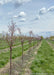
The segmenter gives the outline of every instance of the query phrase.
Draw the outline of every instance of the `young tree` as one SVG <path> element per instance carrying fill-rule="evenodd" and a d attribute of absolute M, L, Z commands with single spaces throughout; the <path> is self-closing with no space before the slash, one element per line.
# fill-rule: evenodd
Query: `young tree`
<path fill-rule="evenodd" d="M 16 30 L 16 25 L 14 24 L 17 24 L 12 21 L 11 22 L 11 26 L 9 23 L 8 30 L 9 30 L 7 34 L 6 35 L 6 40 L 9 46 L 10 50 L 10 75 L 11 75 L 12 71 L 12 47 L 15 39 L 14 34 Z"/>
<path fill-rule="evenodd" d="M 30 38 L 31 37 L 32 37 L 33 32 L 31 31 L 29 31 Z"/>
<path fill-rule="evenodd" d="M 31 30 L 31 34 L 33 38 L 32 37 L 33 43 L 33 50 L 34 48 L 34 44 L 36 40 L 35 41 L 35 36 L 33 32 Z"/>
<path fill-rule="evenodd" d="M 5 36 L 6 34 L 3 30 L 2 32 L 2 39 L 5 40 Z"/>
<path fill-rule="evenodd" d="M 29 46 L 30 50 L 31 50 L 30 46 L 31 48 L 32 37 L 31 39 L 32 33 L 32 31 L 29 31 L 29 34 L 30 36 L 28 40 L 29 42 Z M 30 52 L 30 51 L 29 50 L 29 52 Z"/>
<path fill-rule="evenodd" d="M 22 52 L 22 67 L 23 65 L 23 54 L 24 48 L 23 47 L 24 41 L 20 28 L 17 28 L 18 31 L 20 35 L 19 36 L 20 42 L 21 40 Z"/>

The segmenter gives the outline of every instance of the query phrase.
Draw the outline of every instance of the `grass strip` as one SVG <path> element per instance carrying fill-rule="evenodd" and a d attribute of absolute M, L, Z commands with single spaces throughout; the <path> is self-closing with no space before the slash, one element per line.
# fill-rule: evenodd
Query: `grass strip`
<path fill-rule="evenodd" d="M 42 44 L 38 51 L 37 55 L 35 55 L 35 58 L 32 63 L 30 68 L 32 72 L 32 74 L 30 75 L 54 75 L 54 52 L 47 42 L 45 41 L 47 40 L 43 40 Z"/>

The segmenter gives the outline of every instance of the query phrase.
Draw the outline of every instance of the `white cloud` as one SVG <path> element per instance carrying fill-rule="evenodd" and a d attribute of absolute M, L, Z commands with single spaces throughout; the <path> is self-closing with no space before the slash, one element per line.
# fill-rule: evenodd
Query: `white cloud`
<path fill-rule="evenodd" d="M 31 1 L 32 0 L 14 0 L 19 3 L 23 3 Z"/>
<path fill-rule="evenodd" d="M 14 14 L 13 18 L 17 18 L 19 16 L 15 15 Z"/>
<path fill-rule="evenodd" d="M 3 3 L 3 1 L 1 0 L 0 3 L 1 6 Z"/>
<path fill-rule="evenodd" d="M 35 19 L 35 20 L 39 20 L 40 18 L 40 16 L 38 14 Z"/>
<path fill-rule="evenodd" d="M 26 18 L 23 18 L 19 21 L 21 22 L 25 22 L 26 20 Z"/>
<path fill-rule="evenodd" d="M 48 8 L 48 11 L 54 11 L 54 6 L 50 6 L 52 7 Z"/>
<path fill-rule="evenodd" d="M 2 5 L 13 1 L 14 0 L 0 0 L 0 4 Z"/>
<path fill-rule="evenodd" d="M 39 14 L 45 14 L 47 11 L 45 7 L 44 7 L 40 9 Z"/>
<path fill-rule="evenodd" d="M 24 3 L 31 1 L 32 0 L 0 0 L 0 4 L 2 5 L 10 2 L 13 3 L 15 3 L 16 8 L 17 7 L 23 4 Z"/>
<path fill-rule="evenodd" d="M 25 21 L 25 19 L 26 13 L 24 12 L 20 12 L 19 15 L 14 15 L 13 18 L 18 18 L 22 20 L 20 21 Z"/>
<path fill-rule="evenodd" d="M 14 13 L 12 12 L 8 12 L 8 15 L 12 15 Z"/>
<path fill-rule="evenodd" d="M 29 35 L 29 31 L 33 30 L 28 27 L 26 27 L 22 26 L 24 27 L 20 27 L 22 33 L 25 34 L 26 32 L 26 35 Z"/>
<path fill-rule="evenodd" d="M 26 15 L 26 13 L 24 12 L 20 12 L 18 16 L 19 17 L 25 17 Z"/>

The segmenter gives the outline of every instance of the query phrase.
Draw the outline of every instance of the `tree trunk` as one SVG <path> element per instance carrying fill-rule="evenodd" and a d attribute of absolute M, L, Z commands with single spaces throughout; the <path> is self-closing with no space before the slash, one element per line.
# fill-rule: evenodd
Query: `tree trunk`
<path fill-rule="evenodd" d="M 33 50 L 34 48 L 34 39 L 33 41 Z"/>
<path fill-rule="evenodd" d="M 31 41 L 29 39 L 29 54 L 31 50 Z"/>
<path fill-rule="evenodd" d="M 22 46 L 22 66 L 23 64 L 23 42 L 21 42 Z"/>
<path fill-rule="evenodd" d="M 10 47 L 10 75 L 12 74 L 12 47 Z"/>

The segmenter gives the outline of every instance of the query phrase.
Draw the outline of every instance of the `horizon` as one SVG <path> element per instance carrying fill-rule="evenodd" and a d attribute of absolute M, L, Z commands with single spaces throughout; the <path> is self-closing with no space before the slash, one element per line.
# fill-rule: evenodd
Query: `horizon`
<path fill-rule="evenodd" d="M 42 36 L 45 38 L 49 37 L 54 36 L 54 31 L 47 31 L 43 32 L 39 32 L 35 34 L 34 33 L 35 37 Z M 7 32 L 2 32 L 1 34 L 0 32 L 0 36 L 1 38 L 4 34 L 5 36 Z M 25 33 L 22 33 L 22 35 L 30 36 L 29 33 L 29 32 Z M 16 33 L 15 33 L 16 36 L 20 34 Z"/>

